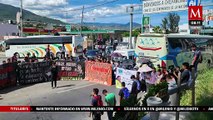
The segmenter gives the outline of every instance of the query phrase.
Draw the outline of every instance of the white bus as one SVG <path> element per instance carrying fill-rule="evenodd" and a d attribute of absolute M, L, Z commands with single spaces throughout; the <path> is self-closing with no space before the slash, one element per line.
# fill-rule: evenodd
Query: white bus
<path fill-rule="evenodd" d="M 83 54 L 83 38 L 80 36 L 31 36 L 33 37 L 28 37 L 18 38 L 8 39 L 6 42 L 5 40 L 6 44 L 7 47 L 5 53 L 7 58 L 8 57 L 12 57 L 15 52 L 18 52 L 19 57 L 22 58 L 26 56 L 29 52 L 32 56 L 33 52 L 38 58 L 43 58 L 46 54 L 46 49 L 49 44 L 51 52 L 54 56 L 58 56 L 59 53 L 60 55 L 60 49 L 64 43 L 64 45 L 66 50 L 66 54 L 72 55 L 74 57 L 78 56 Z"/>
<path fill-rule="evenodd" d="M 193 53 L 191 50 L 191 46 L 192 44 L 196 44 L 198 48 L 199 48 L 201 52 L 203 57 L 203 62 L 201 63 L 207 63 L 207 61 L 211 63 L 212 65 L 213 61 L 213 36 L 196 35 L 192 34 L 187 35 L 175 34 L 143 34 L 138 37 L 136 44 L 136 51 L 135 49 L 136 61 L 137 65 L 138 65 L 142 64 L 140 62 L 142 58 L 146 58 L 151 60 L 155 66 L 159 64 L 160 65 L 168 68 L 168 67 L 172 65 L 177 66 L 181 66 L 183 62 L 188 62 L 191 64 L 193 57 Z"/>

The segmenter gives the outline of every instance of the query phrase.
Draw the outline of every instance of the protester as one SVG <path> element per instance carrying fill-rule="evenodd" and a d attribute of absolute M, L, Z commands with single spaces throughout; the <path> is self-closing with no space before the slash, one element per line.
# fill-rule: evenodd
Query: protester
<path fill-rule="evenodd" d="M 151 73 L 150 83 L 155 84 L 156 84 L 158 76 L 158 73 L 156 72 L 156 68 L 153 68 L 152 72 Z"/>
<path fill-rule="evenodd" d="M 6 61 L 5 60 L 1 63 L 6 64 Z"/>
<path fill-rule="evenodd" d="M 202 55 L 200 49 L 199 51 L 197 47 L 194 43 L 191 47 L 193 54 L 193 58 L 192 65 L 194 66 L 195 70 L 195 72 L 197 72 L 197 68 L 199 63 L 202 63 Z"/>
<path fill-rule="evenodd" d="M 189 65 L 190 64 L 186 62 L 182 64 L 183 73 L 182 71 L 180 82 L 183 83 L 188 81 L 190 77 Z"/>
<path fill-rule="evenodd" d="M 47 45 L 45 58 L 47 59 L 45 60 L 49 60 L 51 56 L 50 49 L 50 45 Z"/>
<path fill-rule="evenodd" d="M 178 66 L 174 69 L 173 74 L 174 76 L 177 83 L 179 72 L 180 74 L 180 67 Z"/>
<path fill-rule="evenodd" d="M 135 75 L 133 75 L 130 77 L 133 82 L 131 92 L 131 94 L 134 98 L 136 102 L 137 99 L 137 95 L 141 90 L 141 86 L 139 80 L 136 79 Z"/>
<path fill-rule="evenodd" d="M 7 60 L 7 63 L 11 63 L 11 59 L 9 57 Z"/>
<path fill-rule="evenodd" d="M 34 52 L 31 58 L 31 62 L 35 62 L 37 59 L 36 55 L 35 54 Z"/>
<path fill-rule="evenodd" d="M 142 92 L 146 92 L 146 84 L 145 77 L 145 73 L 142 72 L 140 77 L 141 85 L 141 90 Z"/>
<path fill-rule="evenodd" d="M 52 65 L 51 74 L 52 72 L 52 77 L 51 84 L 52 88 L 57 88 L 57 79 L 58 69 L 55 62 L 53 62 Z"/>
<path fill-rule="evenodd" d="M 161 69 L 159 69 L 157 73 L 158 74 L 157 79 L 157 83 L 158 83 L 162 80 L 163 76 Z"/>
<path fill-rule="evenodd" d="M 108 93 L 108 92 L 105 88 L 102 92 L 105 97 L 105 101 L 107 104 L 107 106 L 116 106 L 116 98 L 114 93 Z M 107 113 L 108 117 L 108 120 L 112 120 L 113 114 L 113 112 L 112 111 L 108 111 Z"/>
<path fill-rule="evenodd" d="M 25 62 L 30 62 L 30 53 L 27 53 L 27 55 L 24 59 Z"/>
<path fill-rule="evenodd" d="M 18 54 L 19 53 L 15 52 L 12 58 L 12 62 L 17 62 L 18 60 Z"/>
<path fill-rule="evenodd" d="M 61 54 L 61 59 L 65 59 L 65 55 L 66 51 L 64 44 L 62 44 L 61 51 L 60 50 Z"/>
<path fill-rule="evenodd" d="M 125 82 L 123 82 L 121 83 L 122 87 L 120 90 L 118 96 L 119 94 L 119 100 L 121 106 L 121 101 L 124 100 L 128 99 L 130 95 L 130 94 L 129 90 L 125 87 Z"/>
<path fill-rule="evenodd" d="M 98 96 L 99 90 L 98 88 L 94 88 L 92 94 L 91 93 L 92 99 L 91 104 L 93 105 L 91 106 L 98 107 L 99 106 L 103 106 L 103 102 L 101 97 L 99 94 Z M 92 119 L 95 120 L 101 120 L 101 116 L 103 113 L 99 111 L 96 111 L 92 112 Z M 90 118 L 91 114 L 91 112 L 89 115 Z"/>
<path fill-rule="evenodd" d="M 168 74 L 167 76 L 166 74 L 166 80 L 168 84 L 169 87 L 171 87 L 175 85 L 177 85 L 177 84 L 174 77 L 173 78 L 172 74 Z"/>

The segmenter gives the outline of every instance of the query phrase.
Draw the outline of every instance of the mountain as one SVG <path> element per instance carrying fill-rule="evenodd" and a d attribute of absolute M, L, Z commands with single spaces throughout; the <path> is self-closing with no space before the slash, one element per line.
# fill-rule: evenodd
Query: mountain
<path fill-rule="evenodd" d="M 0 22 L 4 22 L 10 20 L 16 21 L 16 15 L 20 10 L 20 8 L 5 4 L 0 3 Z M 89 28 L 95 29 L 93 28 L 99 29 L 116 30 L 129 30 L 130 23 L 125 24 L 113 23 L 86 23 L 88 22 L 84 23 L 84 26 L 91 27 Z M 48 23 L 57 24 L 57 25 L 61 24 L 65 25 L 67 23 L 63 23 L 62 21 L 49 18 L 42 16 L 37 15 L 29 11 L 25 10 L 23 10 L 23 13 L 24 21 L 31 20 L 29 21 L 34 21 L 44 23 Z M 137 23 L 133 23 L 133 28 L 140 28 L 141 26 L 141 25 Z"/>
<path fill-rule="evenodd" d="M 112 29 L 126 30 L 129 30 L 130 24 L 130 23 L 125 24 L 113 23 L 84 23 L 84 27 L 85 26 L 92 28 L 105 29 L 113 30 Z M 135 23 L 133 23 L 133 28 L 140 28 L 141 26 L 141 24 Z"/>
<path fill-rule="evenodd" d="M 11 20 L 15 20 L 14 21 L 16 20 L 16 16 L 17 12 L 21 11 L 19 10 L 21 9 L 13 6 L 0 3 L 0 22 Z M 66 24 L 64 23 L 59 20 L 57 20 L 41 16 L 35 14 L 29 11 L 25 10 L 23 10 L 23 13 L 24 21 L 29 20 L 45 23 L 60 24 Z"/>

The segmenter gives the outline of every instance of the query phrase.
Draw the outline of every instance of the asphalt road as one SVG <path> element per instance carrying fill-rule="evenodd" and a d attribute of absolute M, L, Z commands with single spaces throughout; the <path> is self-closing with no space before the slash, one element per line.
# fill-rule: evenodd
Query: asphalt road
<path fill-rule="evenodd" d="M 4 99 L 0 101 L 0 105 L 21 105 L 42 106 L 79 106 L 83 105 L 86 106 L 90 105 L 90 100 L 91 100 L 89 96 L 90 95 L 93 88 L 99 88 L 101 92 L 103 89 L 107 89 L 109 92 L 113 92 L 117 94 L 119 90 L 114 87 L 116 86 L 106 86 L 85 81 L 60 81 L 59 84 L 59 88 L 55 89 L 50 88 L 50 83 L 42 83 L 30 86 L 27 86 L 23 88 L 19 88 L 14 90 L 7 90 L 2 92 L 2 90 L 0 93 L 3 97 Z M 89 113 L 42 113 L 35 112 L 31 113 L 0 113 L 0 120 L 89 120 L 92 119 L 88 117 Z M 103 120 L 107 120 L 106 114 L 102 116 Z"/>

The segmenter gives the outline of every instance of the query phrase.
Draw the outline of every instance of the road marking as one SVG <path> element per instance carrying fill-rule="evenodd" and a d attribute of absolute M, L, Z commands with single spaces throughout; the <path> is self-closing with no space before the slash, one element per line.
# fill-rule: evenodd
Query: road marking
<path fill-rule="evenodd" d="M 74 90 L 79 89 L 90 86 L 95 85 L 97 84 L 95 83 L 91 83 L 93 84 L 89 84 L 77 87 L 66 90 L 64 90 L 56 92 L 57 93 L 62 93 Z"/>

